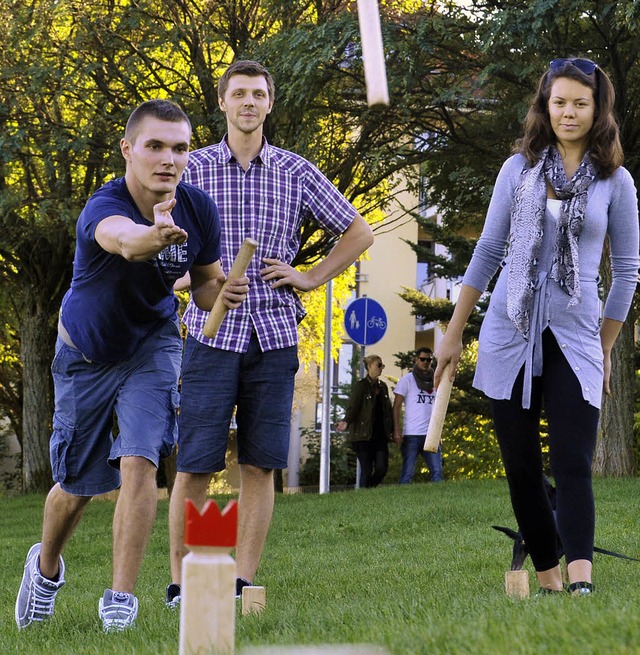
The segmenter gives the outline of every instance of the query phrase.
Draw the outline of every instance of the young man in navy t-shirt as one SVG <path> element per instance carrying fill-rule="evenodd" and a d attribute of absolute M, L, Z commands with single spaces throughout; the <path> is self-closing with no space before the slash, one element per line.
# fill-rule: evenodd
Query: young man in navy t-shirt
<path fill-rule="evenodd" d="M 105 631 L 125 629 L 135 621 L 138 603 L 133 591 L 154 520 L 157 500 L 156 473 L 160 458 L 170 453 L 176 441 L 176 415 L 182 346 L 173 283 L 189 271 L 194 302 L 204 310 L 210 310 L 225 278 L 220 265 L 220 226 L 216 206 L 206 193 L 179 181 L 188 160 L 191 126 L 187 115 L 176 105 L 163 99 L 144 102 L 131 114 L 120 147 L 126 163 L 125 177 L 108 182 L 91 196 L 78 220 L 72 283 L 62 302 L 56 351 L 52 367 L 55 389 L 55 409 L 50 447 L 54 484 L 45 503 L 42 540 L 29 550 L 14 613 L 19 629 L 52 615 L 56 594 L 65 582 L 65 568 L 62 553 L 92 496 L 120 488 L 113 521 L 113 579 L 99 602 L 99 612 Z M 238 308 L 248 292 L 248 277 L 231 280 L 225 291 L 226 307 Z M 113 434 L 114 414 L 117 420 L 117 435 Z"/>

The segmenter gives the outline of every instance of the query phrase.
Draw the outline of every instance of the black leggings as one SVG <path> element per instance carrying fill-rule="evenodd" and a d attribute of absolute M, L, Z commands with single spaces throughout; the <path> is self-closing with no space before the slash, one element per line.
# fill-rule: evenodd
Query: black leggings
<path fill-rule="evenodd" d="M 542 572 L 558 565 L 557 541 L 558 535 L 563 545 L 567 563 L 579 559 L 592 561 L 595 524 L 595 507 L 592 486 L 591 469 L 597 434 L 599 410 L 586 402 L 582 395 L 580 384 L 551 331 L 547 329 L 543 334 L 543 371 L 541 377 L 533 377 L 531 409 L 522 409 L 523 368 L 516 379 L 510 400 L 491 400 L 495 430 L 502 454 L 515 516 L 536 570 Z M 549 445 L 551 472 L 556 483 L 556 521 L 544 484 L 539 428 L 543 398 L 549 430 Z"/>
<path fill-rule="evenodd" d="M 377 487 L 383 480 L 386 475 L 388 468 L 388 447 L 386 443 L 380 443 L 372 440 L 355 442 L 352 445 L 360 465 L 360 487 L 365 488 Z"/>

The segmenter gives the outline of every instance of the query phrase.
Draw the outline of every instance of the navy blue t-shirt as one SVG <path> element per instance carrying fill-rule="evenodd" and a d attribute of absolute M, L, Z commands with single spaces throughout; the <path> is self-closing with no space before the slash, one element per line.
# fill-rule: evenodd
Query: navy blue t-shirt
<path fill-rule="evenodd" d="M 62 321 L 73 342 L 89 360 L 108 363 L 121 361 L 131 356 L 141 342 L 163 322 L 175 316 L 178 305 L 173 289 L 173 283 L 191 269 L 191 265 L 208 265 L 220 259 L 220 224 L 217 209 L 209 195 L 191 185 L 181 182 L 176 188 L 176 204 L 171 213 L 174 222 L 188 233 L 188 240 L 183 244 L 169 246 L 152 259 L 144 262 L 131 262 L 118 255 L 107 252 L 95 241 L 95 228 L 102 219 L 116 215 L 129 217 L 137 224 L 150 225 L 137 208 L 122 177 L 104 185 L 91 196 L 79 217 L 76 228 L 76 248 L 71 286 L 62 302 Z"/>

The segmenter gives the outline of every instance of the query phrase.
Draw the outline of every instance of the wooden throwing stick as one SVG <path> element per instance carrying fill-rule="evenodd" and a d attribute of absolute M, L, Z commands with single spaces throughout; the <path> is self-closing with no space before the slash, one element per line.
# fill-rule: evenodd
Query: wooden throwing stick
<path fill-rule="evenodd" d="M 361 35 L 362 51 L 367 92 L 367 101 L 369 106 L 389 104 L 389 97 L 379 11 L 377 0 L 357 0 L 359 25 Z"/>
<path fill-rule="evenodd" d="M 446 415 L 452 387 L 452 381 L 449 374 L 450 367 L 450 363 L 444 367 L 437 391 L 433 410 L 430 419 L 423 450 L 430 452 L 437 452 L 440 443 L 443 426 Z"/>
<path fill-rule="evenodd" d="M 257 248 L 258 244 L 254 239 L 246 238 L 243 242 L 239 251 L 235 258 L 225 282 L 222 287 L 216 299 L 203 329 L 203 334 L 207 337 L 211 339 L 215 337 L 221 324 L 229 309 L 224 303 L 223 293 L 227 285 L 228 280 L 238 278 L 244 276 L 251 260 Z"/>

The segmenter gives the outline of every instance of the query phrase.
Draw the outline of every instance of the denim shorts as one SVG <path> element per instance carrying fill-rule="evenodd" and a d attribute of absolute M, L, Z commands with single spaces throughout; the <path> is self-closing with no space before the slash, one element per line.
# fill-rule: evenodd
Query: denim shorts
<path fill-rule="evenodd" d="M 145 339 L 131 358 L 114 364 L 93 363 L 86 360 L 78 349 L 68 345 L 58 338 L 52 368 L 55 392 L 55 405 L 50 450 L 53 478 L 66 492 L 80 496 L 90 496 L 114 490 L 120 486 L 119 459 L 124 456 L 141 456 L 158 466 L 160 458 L 170 454 L 177 440 L 177 410 L 179 403 L 178 387 L 182 342 L 177 321 L 169 320 Z M 117 422 L 117 438 L 113 436 L 114 416 Z"/>
<path fill-rule="evenodd" d="M 299 366 L 296 346 L 263 352 L 254 332 L 246 353 L 238 353 L 210 347 L 199 342 L 191 336 L 187 336 L 183 362 L 177 465 L 178 471 L 193 473 L 210 473 L 224 470 L 231 418 L 236 407 L 238 462 L 265 469 L 281 469 L 287 467 L 291 415 L 295 375 Z"/>

